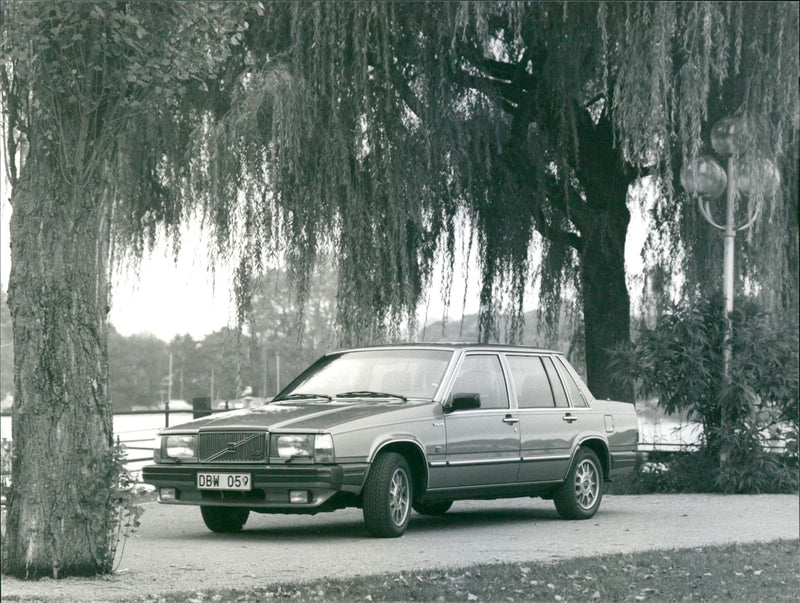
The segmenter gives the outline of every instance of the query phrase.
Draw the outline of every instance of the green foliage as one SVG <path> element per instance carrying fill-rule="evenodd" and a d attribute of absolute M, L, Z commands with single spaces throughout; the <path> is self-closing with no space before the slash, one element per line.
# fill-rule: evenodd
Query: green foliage
<path fill-rule="evenodd" d="M 717 460 L 705 450 L 691 452 L 671 453 L 649 453 L 647 462 L 637 465 L 634 471 L 615 479 L 610 485 L 609 493 L 614 494 L 691 493 L 707 493 L 716 492 L 715 479 L 719 469 Z"/>
<path fill-rule="evenodd" d="M 777 319 L 765 313 L 753 301 L 741 300 L 732 315 L 731 358 L 727 378 L 723 369 L 723 342 L 725 331 L 721 299 L 702 299 L 676 308 L 663 315 L 655 329 L 643 328 L 632 345 L 615 350 L 612 370 L 618 379 L 633 382 L 642 396 L 657 396 L 660 406 L 669 414 L 686 411 L 703 425 L 704 449 L 692 458 L 693 468 L 670 464 L 666 488 L 672 488 L 679 479 L 673 471 L 691 470 L 689 481 L 711 489 L 709 463 L 713 466 L 713 489 L 725 492 L 764 492 L 796 488 L 798 371 L 798 330 L 796 319 Z M 786 443 L 785 453 L 778 454 L 768 451 L 772 440 Z M 656 482 L 664 476 L 652 475 Z"/>
<path fill-rule="evenodd" d="M 140 520 L 145 508 L 137 503 L 142 493 L 142 487 L 127 470 L 125 466 L 125 460 L 127 455 L 124 445 L 118 444 L 113 448 L 112 467 L 113 477 L 111 482 L 110 513 L 111 520 L 108 532 L 109 545 L 106 550 L 107 560 L 107 566 L 110 571 L 114 570 L 114 560 L 118 559 L 117 566 L 121 561 L 127 539 L 140 525 Z"/>

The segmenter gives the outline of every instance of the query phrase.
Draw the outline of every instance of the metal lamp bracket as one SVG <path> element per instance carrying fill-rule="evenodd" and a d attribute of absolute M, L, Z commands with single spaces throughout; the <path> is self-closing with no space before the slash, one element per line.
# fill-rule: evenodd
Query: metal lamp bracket
<path fill-rule="evenodd" d="M 697 195 L 698 207 L 705 220 L 718 230 L 725 231 L 727 226 L 717 223 L 714 219 L 710 209 L 710 199 Z M 732 229 L 736 232 L 750 228 L 754 222 L 758 219 L 761 211 L 761 204 L 757 204 L 755 208 L 748 208 L 748 220 L 744 223 L 738 226 L 734 225 Z"/>

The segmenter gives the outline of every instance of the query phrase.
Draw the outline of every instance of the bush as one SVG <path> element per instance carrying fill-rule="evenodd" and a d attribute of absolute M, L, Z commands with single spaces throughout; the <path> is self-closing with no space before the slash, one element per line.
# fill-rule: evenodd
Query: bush
<path fill-rule="evenodd" d="M 751 301 L 742 300 L 731 316 L 731 358 L 726 378 L 723 366 L 723 347 L 726 328 L 722 300 L 717 297 L 671 308 L 653 329 L 642 329 L 635 343 L 615 349 L 612 355 L 612 372 L 619 382 L 633 383 L 641 396 L 656 396 L 667 414 L 686 411 L 703 425 L 702 451 L 689 455 L 689 462 L 674 458 L 651 474 L 639 473 L 640 487 L 651 487 L 659 491 L 773 492 L 797 490 L 798 372 L 798 336 L 797 319 L 777 321 Z M 780 454 L 769 449 L 774 438 L 786 445 Z"/>

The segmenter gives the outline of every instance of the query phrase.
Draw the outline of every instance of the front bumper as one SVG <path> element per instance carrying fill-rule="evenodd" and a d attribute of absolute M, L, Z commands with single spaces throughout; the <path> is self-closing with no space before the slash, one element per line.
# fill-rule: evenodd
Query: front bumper
<path fill-rule="evenodd" d="M 142 471 L 143 481 L 158 488 L 175 488 L 175 500 L 158 500 L 166 504 L 205 505 L 236 507 L 246 507 L 255 511 L 297 513 L 312 513 L 340 508 L 354 504 L 361 491 L 369 464 L 329 465 L 273 465 L 227 464 L 223 466 L 210 464 L 165 464 L 146 465 Z M 247 473 L 251 475 L 252 491 L 198 490 L 197 485 L 197 472 Z M 289 493 L 293 490 L 306 490 L 309 494 L 309 503 L 291 503 Z"/>

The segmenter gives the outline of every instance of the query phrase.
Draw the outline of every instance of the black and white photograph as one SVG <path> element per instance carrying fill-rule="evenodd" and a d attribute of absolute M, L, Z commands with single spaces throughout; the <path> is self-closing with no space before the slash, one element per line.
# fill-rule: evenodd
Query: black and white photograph
<path fill-rule="evenodd" d="M 800 6 L 799 2 L 268 0 L 0 0 L 0 599 L 1 603 L 556 602 L 792 602 L 800 600 L 800 207 Z"/>

